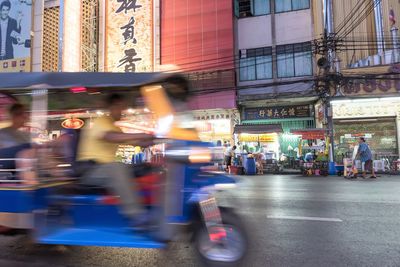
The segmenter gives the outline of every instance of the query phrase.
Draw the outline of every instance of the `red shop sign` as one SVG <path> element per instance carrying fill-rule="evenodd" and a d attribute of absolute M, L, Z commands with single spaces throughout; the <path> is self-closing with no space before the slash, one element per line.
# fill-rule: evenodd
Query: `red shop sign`
<path fill-rule="evenodd" d="M 292 134 L 299 135 L 303 136 L 302 137 L 302 139 L 307 140 L 321 139 L 321 140 L 325 139 L 325 135 L 326 131 L 322 129 L 316 129 L 314 130 L 296 130 L 292 131 Z"/>
<path fill-rule="evenodd" d="M 84 125 L 84 121 L 80 119 L 65 119 L 61 124 L 62 127 L 68 129 L 79 129 L 83 127 Z"/>

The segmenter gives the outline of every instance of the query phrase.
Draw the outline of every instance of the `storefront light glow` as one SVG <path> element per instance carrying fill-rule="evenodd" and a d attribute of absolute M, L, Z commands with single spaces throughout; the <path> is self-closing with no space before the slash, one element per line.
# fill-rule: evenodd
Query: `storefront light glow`
<path fill-rule="evenodd" d="M 167 135 L 169 133 L 172 126 L 174 120 L 174 116 L 173 115 L 169 115 L 158 119 L 157 126 L 155 130 L 156 136 L 159 137 L 163 137 Z"/>
<path fill-rule="evenodd" d="M 302 137 L 300 136 L 302 135 L 298 135 L 285 133 L 283 135 L 282 133 L 282 138 L 284 139 L 291 140 L 295 140 Z"/>

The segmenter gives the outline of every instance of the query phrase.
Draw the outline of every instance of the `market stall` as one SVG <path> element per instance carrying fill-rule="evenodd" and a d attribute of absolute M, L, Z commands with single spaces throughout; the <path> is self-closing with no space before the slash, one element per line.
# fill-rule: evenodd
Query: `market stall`
<path fill-rule="evenodd" d="M 254 160 L 257 170 L 251 170 L 252 172 L 259 173 L 266 171 L 278 172 L 280 169 L 278 162 L 280 150 L 278 134 L 282 132 L 282 128 L 280 124 L 271 124 L 267 125 L 263 124 L 264 125 L 236 125 L 234 131 L 235 135 L 235 139 L 239 147 L 240 164 L 245 168 L 245 172 L 249 172 Z M 250 161 L 248 161 L 250 157 Z"/>
<path fill-rule="evenodd" d="M 329 151 L 328 146 L 326 146 L 326 129 L 307 129 L 305 130 L 292 130 L 292 134 L 297 135 L 299 139 L 298 155 L 300 167 L 300 169 L 303 175 L 310 176 L 314 175 L 318 176 L 322 175 L 324 176 L 328 175 L 328 155 Z"/>

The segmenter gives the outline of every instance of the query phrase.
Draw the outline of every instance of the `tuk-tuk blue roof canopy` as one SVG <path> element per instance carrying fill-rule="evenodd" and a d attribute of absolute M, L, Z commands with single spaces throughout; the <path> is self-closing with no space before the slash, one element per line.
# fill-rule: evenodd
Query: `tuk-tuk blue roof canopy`
<path fill-rule="evenodd" d="M 174 80 L 186 83 L 184 86 L 187 87 L 187 81 L 181 75 L 172 73 L 121 73 L 99 72 L 20 72 L 18 73 L 0 73 L 0 90 L 33 89 L 64 89 L 76 87 L 99 88 L 129 88 L 138 87 L 155 83 L 160 83 Z"/>

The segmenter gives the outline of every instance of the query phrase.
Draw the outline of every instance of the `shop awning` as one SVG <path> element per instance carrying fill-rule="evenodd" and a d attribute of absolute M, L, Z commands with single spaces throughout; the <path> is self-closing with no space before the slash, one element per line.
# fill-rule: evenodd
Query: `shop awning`
<path fill-rule="evenodd" d="M 317 128 L 313 129 L 307 129 L 295 130 L 291 130 L 291 133 L 297 135 L 301 135 L 302 137 L 302 139 L 308 140 L 321 139 L 325 139 L 326 130 L 324 129 Z"/>
<path fill-rule="evenodd" d="M 276 133 L 281 133 L 283 132 L 281 124 L 259 124 L 257 125 L 236 125 L 234 129 L 234 133 L 236 134 L 240 134 L 244 133 L 249 134 L 257 134 Z"/>

